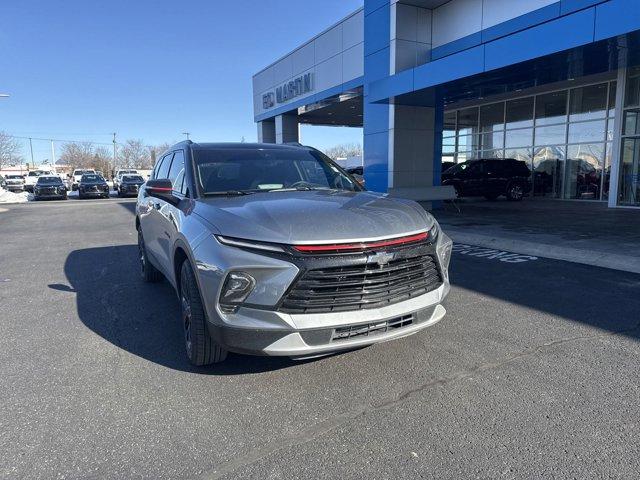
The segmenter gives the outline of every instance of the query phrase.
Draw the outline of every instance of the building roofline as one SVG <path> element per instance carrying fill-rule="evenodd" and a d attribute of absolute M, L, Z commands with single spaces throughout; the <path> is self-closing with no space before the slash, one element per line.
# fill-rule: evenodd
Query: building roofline
<path fill-rule="evenodd" d="M 290 55 L 294 52 L 300 49 L 309 44 L 338 25 L 344 22 L 348 19 L 354 16 L 360 12 L 364 10 L 364 6 L 352 12 L 308 40 L 287 53 L 283 55 L 254 74 L 253 74 L 252 78 L 253 78 L 267 70 Z"/>

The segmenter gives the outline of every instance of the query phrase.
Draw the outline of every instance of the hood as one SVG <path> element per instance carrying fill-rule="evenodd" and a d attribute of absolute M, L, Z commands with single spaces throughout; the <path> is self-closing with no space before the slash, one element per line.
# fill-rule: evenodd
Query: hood
<path fill-rule="evenodd" d="M 414 201 L 389 198 L 382 194 L 367 192 L 321 191 L 301 191 L 297 192 L 267 192 L 241 196 L 203 198 L 196 202 L 194 213 L 212 224 L 220 234 L 232 237 L 285 244 L 342 242 L 368 240 L 398 236 L 432 228 L 433 218 Z"/>

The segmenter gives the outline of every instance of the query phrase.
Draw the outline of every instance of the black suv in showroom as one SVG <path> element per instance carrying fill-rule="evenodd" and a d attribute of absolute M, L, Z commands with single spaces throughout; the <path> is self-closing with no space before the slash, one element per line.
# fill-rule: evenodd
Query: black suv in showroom
<path fill-rule="evenodd" d="M 531 171 L 524 161 L 513 159 L 478 159 L 457 164 L 442 173 L 442 185 L 452 185 L 459 197 L 482 196 L 493 201 L 503 194 L 510 201 L 519 201 L 532 190 Z"/>

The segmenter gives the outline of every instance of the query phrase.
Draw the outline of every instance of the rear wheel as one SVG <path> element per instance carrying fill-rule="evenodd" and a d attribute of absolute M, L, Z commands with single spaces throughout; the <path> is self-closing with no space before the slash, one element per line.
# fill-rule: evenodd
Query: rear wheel
<path fill-rule="evenodd" d="M 209 334 L 206 323 L 206 317 L 197 283 L 189 261 L 185 260 L 182 265 L 180 277 L 181 319 L 184 335 L 185 347 L 189 360 L 193 365 L 200 366 L 221 362 L 226 359 L 227 351 L 215 343 Z"/>
<path fill-rule="evenodd" d="M 524 190 L 522 185 L 518 183 L 513 183 L 508 186 L 506 194 L 508 200 L 513 201 L 522 201 L 524 194 Z"/>
<path fill-rule="evenodd" d="M 158 282 L 162 279 L 162 275 L 158 269 L 151 264 L 148 260 L 148 258 L 141 228 L 138 228 L 138 248 L 139 254 L 140 270 L 142 278 L 145 282 L 152 283 Z"/>

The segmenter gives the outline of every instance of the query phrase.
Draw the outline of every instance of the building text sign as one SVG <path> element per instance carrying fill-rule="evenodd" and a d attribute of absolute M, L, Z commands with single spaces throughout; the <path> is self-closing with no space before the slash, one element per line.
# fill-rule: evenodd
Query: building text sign
<path fill-rule="evenodd" d="M 313 73 L 306 73 L 289 81 L 278 87 L 273 91 L 265 93 L 262 97 L 264 110 L 271 108 L 277 104 L 282 104 L 294 98 L 310 92 L 313 90 Z"/>

